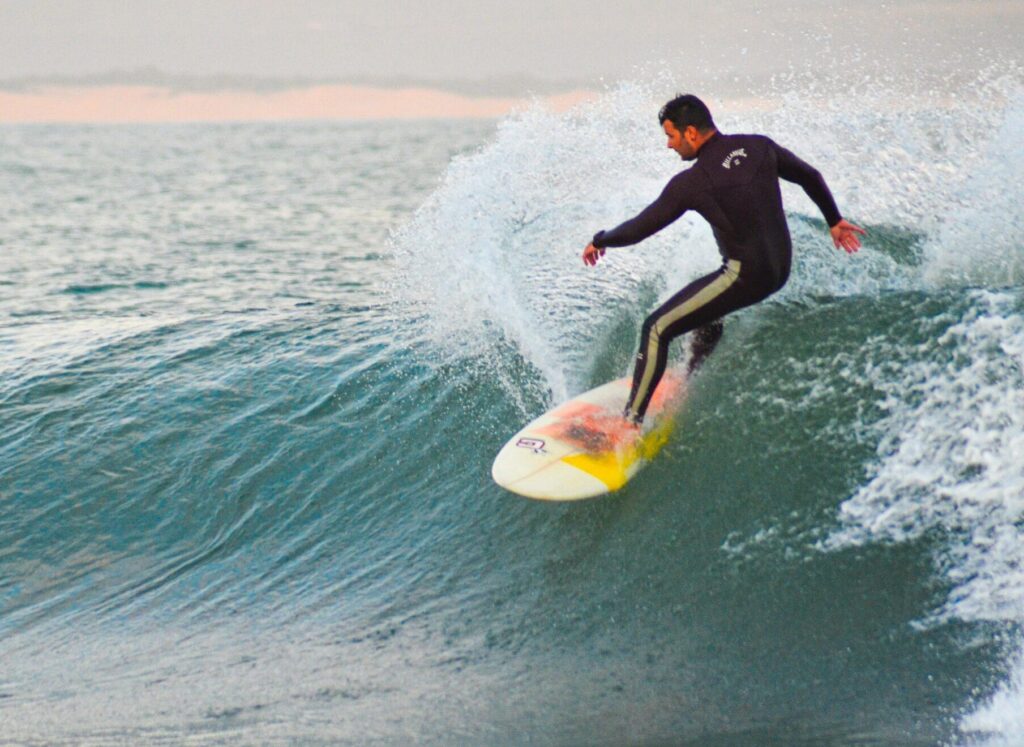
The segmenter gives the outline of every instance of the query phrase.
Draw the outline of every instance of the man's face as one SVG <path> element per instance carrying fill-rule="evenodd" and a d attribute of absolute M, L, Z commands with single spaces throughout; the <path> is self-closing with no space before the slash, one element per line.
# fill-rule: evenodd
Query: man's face
<path fill-rule="evenodd" d="M 683 160 L 694 160 L 697 154 L 697 150 L 693 143 L 696 139 L 697 131 L 692 125 L 688 127 L 682 132 L 679 131 L 671 120 L 665 120 L 663 124 L 663 129 L 668 139 L 667 143 L 667 147 L 677 152 Z"/>

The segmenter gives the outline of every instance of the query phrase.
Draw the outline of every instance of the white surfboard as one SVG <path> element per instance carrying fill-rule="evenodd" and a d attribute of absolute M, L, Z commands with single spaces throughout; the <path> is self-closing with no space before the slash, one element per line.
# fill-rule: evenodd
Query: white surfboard
<path fill-rule="evenodd" d="M 497 484 L 514 493 L 539 500 L 568 501 L 596 497 L 621 488 L 660 451 L 672 432 L 675 415 L 685 397 L 685 377 L 669 370 L 664 376 L 651 400 L 642 431 L 630 426 L 621 414 L 628 398 L 632 381 L 628 378 L 619 379 L 586 392 L 560 405 L 533 421 L 511 438 L 496 456 L 491 474 Z"/>

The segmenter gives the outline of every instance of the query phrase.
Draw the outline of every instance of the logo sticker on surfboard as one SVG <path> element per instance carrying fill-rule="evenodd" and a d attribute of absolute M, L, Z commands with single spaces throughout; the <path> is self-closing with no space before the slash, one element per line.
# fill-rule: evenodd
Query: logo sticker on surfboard
<path fill-rule="evenodd" d="M 522 448 L 529 449 L 538 454 L 544 453 L 545 441 L 541 439 L 529 438 L 521 438 L 517 441 L 516 446 Z"/>

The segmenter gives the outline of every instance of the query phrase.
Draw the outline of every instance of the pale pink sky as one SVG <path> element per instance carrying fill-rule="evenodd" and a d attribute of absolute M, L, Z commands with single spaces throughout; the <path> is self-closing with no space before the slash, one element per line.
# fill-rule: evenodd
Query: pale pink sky
<path fill-rule="evenodd" d="M 530 104 L 532 99 L 504 97 L 473 97 L 427 88 L 390 89 L 341 85 L 331 85 L 271 92 L 174 92 L 161 88 L 142 86 L 110 86 L 63 88 L 54 87 L 32 92 L 0 92 L 0 122 L 15 123 L 42 122 L 92 122 L 96 123 L 324 119 L 449 118 L 499 117 Z M 536 99 L 555 111 L 564 111 L 593 95 L 584 90 Z"/>

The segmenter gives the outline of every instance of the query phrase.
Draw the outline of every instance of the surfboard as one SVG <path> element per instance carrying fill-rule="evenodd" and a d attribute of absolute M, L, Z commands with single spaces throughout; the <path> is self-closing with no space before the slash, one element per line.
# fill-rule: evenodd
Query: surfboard
<path fill-rule="evenodd" d="M 685 376 L 669 370 L 664 376 L 653 396 L 645 418 L 644 428 L 637 430 L 621 416 L 633 380 L 622 378 L 597 387 L 563 403 L 531 422 L 512 437 L 498 453 L 492 466 L 492 477 L 497 484 L 510 491 L 529 498 L 552 501 L 571 501 L 595 497 L 621 489 L 659 452 L 669 438 L 674 426 L 674 417 L 685 398 Z"/>

